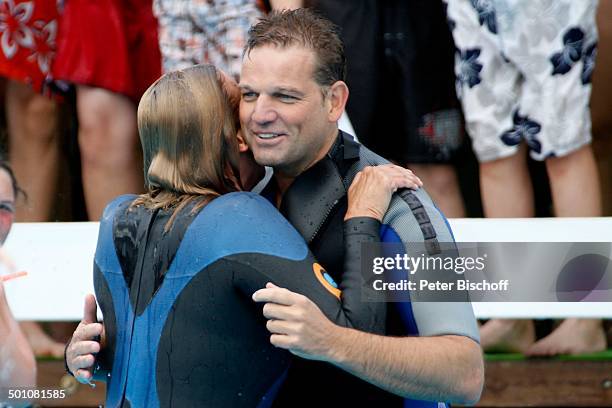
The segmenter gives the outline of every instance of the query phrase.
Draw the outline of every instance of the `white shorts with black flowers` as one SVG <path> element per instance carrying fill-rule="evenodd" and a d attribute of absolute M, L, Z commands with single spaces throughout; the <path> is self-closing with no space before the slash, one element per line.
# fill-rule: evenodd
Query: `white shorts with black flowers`
<path fill-rule="evenodd" d="M 508 157 L 516 152 L 520 143 L 528 144 L 532 158 L 539 160 L 565 155 L 591 142 L 591 123 L 589 107 L 591 88 L 591 75 L 594 68 L 597 49 L 597 35 L 595 17 L 597 0 L 446 0 L 448 19 L 457 49 L 455 68 L 457 79 L 457 92 L 462 102 L 467 129 L 472 139 L 474 151 L 481 162 Z"/>

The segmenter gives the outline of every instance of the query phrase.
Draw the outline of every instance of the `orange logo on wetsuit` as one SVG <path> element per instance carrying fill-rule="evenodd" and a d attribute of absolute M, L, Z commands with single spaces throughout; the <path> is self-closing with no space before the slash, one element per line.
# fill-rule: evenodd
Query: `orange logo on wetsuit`
<path fill-rule="evenodd" d="M 340 299 L 341 291 L 337 288 L 336 284 L 329 274 L 325 271 L 321 265 L 317 263 L 313 263 L 313 270 L 316 277 L 319 281 L 331 294 Z"/>

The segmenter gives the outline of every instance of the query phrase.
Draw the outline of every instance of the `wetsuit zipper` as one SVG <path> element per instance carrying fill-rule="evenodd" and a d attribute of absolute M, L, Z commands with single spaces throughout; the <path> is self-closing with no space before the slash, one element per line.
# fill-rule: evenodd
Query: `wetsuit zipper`
<path fill-rule="evenodd" d="M 340 200 L 336 199 L 333 203 L 328 209 L 322 221 L 315 230 L 308 242 L 312 243 L 314 239 L 317 235 L 323 226 L 326 222 L 331 213 L 335 208 L 338 204 Z"/>

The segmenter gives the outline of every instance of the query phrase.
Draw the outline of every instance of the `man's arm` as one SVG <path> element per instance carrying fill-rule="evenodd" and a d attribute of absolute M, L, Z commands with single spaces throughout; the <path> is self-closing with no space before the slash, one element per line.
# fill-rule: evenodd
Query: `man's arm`
<path fill-rule="evenodd" d="M 85 299 L 84 313 L 83 318 L 79 324 L 65 350 L 65 364 L 68 371 L 81 383 L 90 383 L 94 378 L 94 368 L 96 360 L 96 354 L 100 352 L 105 342 L 105 333 L 103 324 L 97 322 L 97 307 L 94 295 L 87 295 Z M 94 379 L 101 381 L 106 381 L 106 376 L 98 376 Z"/>
<path fill-rule="evenodd" d="M 387 337 L 374 335 L 350 329 L 346 330 L 334 330 L 335 335 L 329 337 L 336 341 L 329 345 L 327 360 L 345 370 L 394 394 L 410 398 L 466 404 L 474 404 L 479 400 L 484 382 L 484 367 L 480 346 L 472 339 L 462 336 L 410 337 Z"/>
<path fill-rule="evenodd" d="M 387 337 L 362 332 L 337 326 L 327 319 L 310 299 L 282 288 L 270 286 L 255 293 L 254 298 L 260 302 L 267 302 L 262 311 L 268 320 L 267 326 L 272 335 L 270 341 L 276 346 L 287 349 L 301 357 L 329 362 L 392 393 L 409 398 L 462 403 L 472 403 L 478 401 L 483 385 L 483 361 L 479 344 L 467 336 L 449 335 L 414 337 Z M 381 220 L 386 212 L 391 193 L 401 186 L 398 166 L 365 167 L 355 178 L 348 192 L 349 202 L 346 218 L 366 215 Z M 461 310 L 454 306 L 450 309 L 432 304 L 425 308 L 419 306 L 418 315 L 425 314 L 428 319 L 436 319 L 436 315 L 446 319 L 445 324 L 427 328 L 424 333 L 463 333 L 460 322 L 467 317 Z M 416 186 L 423 185 L 419 179 Z"/>
<path fill-rule="evenodd" d="M 276 346 L 287 349 L 300 357 L 329 362 L 360 378 L 398 395 L 409 398 L 467 404 L 478 402 L 484 382 L 484 367 L 481 349 L 478 343 L 468 337 L 451 335 L 424 337 L 392 337 L 375 335 L 335 325 L 324 316 L 315 304 L 305 297 L 282 288 L 268 287 L 257 292 L 258 301 L 270 302 L 264 306 L 264 316 L 269 320 L 267 326 L 272 334 L 271 343 Z"/>

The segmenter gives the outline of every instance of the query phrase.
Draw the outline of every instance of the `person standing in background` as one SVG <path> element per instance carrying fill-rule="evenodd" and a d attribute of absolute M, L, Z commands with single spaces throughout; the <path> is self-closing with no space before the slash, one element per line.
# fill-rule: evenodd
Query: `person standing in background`
<path fill-rule="evenodd" d="M 143 179 L 136 123 L 136 103 L 142 94 L 161 74 L 161 59 L 158 42 L 157 23 L 152 11 L 152 0 L 64 0 L 61 25 L 59 31 L 57 56 L 52 71 L 54 79 L 70 82 L 76 86 L 77 110 L 79 126 L 78 136 L 81 158 L 83 186 L 89 220 L 98 220 L 107 204 L 112 198 L 125 193 L 136 193 L 142 191 Z"/>
<path fill-rule="evenodd" d="M 597 0 L 572 1 L 568 0 L 446 0 L 448 18 L 457 49 L 455 69 L 458 81 L 457 86 L 473 148 L 480 163 L 480 181 L 485 217 L 534 217 L 533 189 L 526 162 L 526 151 L 536 160 L 545 161 L 551 188 L 555 215 L 559 217 L 596 217 L 602 214 L 599 179 L 591 145 L 591 123 L 589 105 L 592 75 L 597 51 L 596 11 Z M 530 355 L 576 354 L 604 350 L 607 344 L 600 319 L 567 319 L 548 336 L 536 342 L 533 322 L 526 320 L 490 320 L 481 329 L 482 344 L 485 349 L 499 349 L 524 352 Z"/>
<path fill-rule="evenodd" d="M 60 151 L 58 136 L 58 98 L 48 95 L 51 66 L 56 53 L 56 44 L 60 18 L 56 0 L 23 1 L 16 0 L 12 2 L 4 2 L 0 7 L 0 76 L 5 78 L 4 102 L 9 146 L 9 158 L 16 176 L 21 182 L 25 194 L 15 207 L 17 222 L 41 222 L 50 221 L 57 188 Z M 60 357 L 63 352 L 63 345 L 49 337 L 36 322 L 21 322 L 22 328 L 37 355 Z"/>
<path fill-rule="evenodd" d="M 242 51 L 245 44 L 247 32 L 250 26 L 257 22 L 263 11 L 255 0 L 154 0 L 154 11 L 159 23 L 159 36 L 160 46 L 163 62 L 163 71 L 167 72 L 186 68 L 198 64 L 212 64 L 232 76 L 236 81 L 239 77 L 242 59 Z"/>
<path fill-rule="evenodd" d="M 21 387 L 34 387 L 36 383 L 36 363 L 33 352 L 19 326 L 13 317 L 7 302 L 4 285 L 4 281 L 8 275 L 0 275 L 0 407 L 8 399 L 8 395 L 3 394 L 10 388 Z M 2 246 L 12 226 L 15 215 L 15 199 L 21 191 L 9 164 L 0 158 L 0 247 Z"/>

